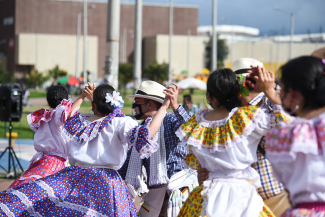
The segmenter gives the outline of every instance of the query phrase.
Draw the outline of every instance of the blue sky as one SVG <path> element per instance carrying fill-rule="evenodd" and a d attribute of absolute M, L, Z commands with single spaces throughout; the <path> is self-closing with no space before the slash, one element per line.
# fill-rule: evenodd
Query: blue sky
<path fill-rule="evenodd" d="M 259 28 L 261 35 L 267 34 L 270 35 L 275 35 L 269 29 L 273 29 L 284 34 L 290 34 L 290 16 L 282 12 L 274 11 L 273 7 L 279 7 L 287 12 L 294 13 L 295 17 L 295 34 L 307 34 L 309 29 L 311 33 L 319 33 L 322 25 L 322 31 L 325 32 L 325 11 L 324 13 L 325 5 L 325 0 L 218 0 L 217 15 L 218 20 L 217 21 L 218 24 L 229 24 L 233 21 L 235 25 L 242 25 Z M 194 5 L 199 7 L 199 25 L 211 25 L 212 21 L 212 0 L 174 0 L 174 4 L 181 5 Z M 168 4 L 170 0 L 143 0 L 144 3 L 161 3 Z M 134 2 L 134 0 L 120 0 L 123 2 Z M 222 21 L 220 17 L 226 17 L 227 21 Z"/>

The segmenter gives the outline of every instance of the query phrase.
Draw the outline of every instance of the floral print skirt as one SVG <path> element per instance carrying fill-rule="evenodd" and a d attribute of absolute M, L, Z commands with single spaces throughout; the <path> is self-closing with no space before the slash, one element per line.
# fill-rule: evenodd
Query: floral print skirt
<path fill-rule="evenodd" d="M 37 161 L 32 163 L 26 171 L 18 178 L 13 182 L 9 188 L 11 188 L 42 178 L 55 173 L 65 168 L 66 167 L 65 165 L 66 159 L 63 158 L 55 155 L 51 155 L 45 154 Z"/>
<path fill-rule="evenodd" d="M 108 216 L 129 217 L 138 216 L 136 208 L 130 197 L 126 187 L 120 176 L 115 170 L 103 168 L 99 168 L 72 166 L 64 169 L 52 175 L 12 188 L 0 193 L 0 216 L 92 216 Z"/>
<path fill-rule="evenodd" d="M 178 215 L 178 217 L 199 217 L 201 213 L 202 206 L 203 200 L 201 193 L 203 189 L 203 186 L 198 186 L 193 190 L 187 199 L 185 203 L 183 203 L 183 205 Z M 263 209 L 264 210 L 260 213 L 259 217 L 275 217 L 275 216 L 269 208 L 264 204 Z M 218 216 L 217 213 L 216 216 Z"/>

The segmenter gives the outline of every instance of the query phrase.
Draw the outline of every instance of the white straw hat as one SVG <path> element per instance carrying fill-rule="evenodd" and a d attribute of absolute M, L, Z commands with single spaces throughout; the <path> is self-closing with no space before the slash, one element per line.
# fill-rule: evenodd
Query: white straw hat
<path fill-rule="evenodd" d="M 152 81 L 143 81 L 140 85 L 140 86 L 136 92 L 135 95 L 127 96 L 130 97 L 137 97 L 149 99 L 162 103 L 163 103 L 165 98 L 165 94 L 163 92 L 166 88 L 162 85 L 156 82 Z"/>
<path fill-rule="evenodd" d="M 259 61 L 252 58 L 240 58 L 233 62 L 231 67 L 232 71 L 236 74 L 240 74 L 244 75 L 244 76 L 248 74 L 247 71 L 251 69 L 251 65 L 256 66 L 258 66 L 263 67 L 263 63 Z"/>

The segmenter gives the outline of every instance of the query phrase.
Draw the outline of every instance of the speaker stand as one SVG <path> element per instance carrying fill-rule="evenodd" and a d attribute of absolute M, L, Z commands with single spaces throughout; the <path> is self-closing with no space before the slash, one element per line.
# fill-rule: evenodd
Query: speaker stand
<path fill-rule="evenodd" d="M 11 141 L 12 137 L 11 135 L 12 133 L 12 124 L 10 119 L 9 126 L 9 146 L 5 148 L 5 149 L 0 156 L 0 160 L 8 150 L 8 170 L 3 167 L 0 165 L 1 168 L 6 171 L 9 176 L 11 172 L 11 163 L 13 166 L 13 171 L 15 175 L 15 178 L 17 178 L 17 173 L 16 169 L 15 160 L 16 160 L 22 172 L 24 172 L 24 171 L 20 163 L 19 159 L 18 159 L 14 150 L 12 147 Z"/>

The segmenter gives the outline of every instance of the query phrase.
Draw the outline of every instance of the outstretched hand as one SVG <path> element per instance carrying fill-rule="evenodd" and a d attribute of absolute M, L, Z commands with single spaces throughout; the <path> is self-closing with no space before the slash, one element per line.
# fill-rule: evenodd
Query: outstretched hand
<path fill-rule="evenodd" d="M 179 109 L 178 108 L 179 106 L 177 100 L 178 100 L 179 88 L 177 84 L 175 83 L 172 84 L 174 85 L 169 86 L 164 90 L 164 94 L 166 94 L 166 98 L 168 97 L 170 100 L 170 104 L 173 110 Z"/>
<path fill-rule="evenodd" d="M 93 93 L 96 88 L 95 84 L 93 84 L 93 85 L 88 82 L 88 86 L 85 87 L 82 93 L 82 95 L 92 101 L 93 97 Z"/>
<path fill-rule="evenodd" d="M 249 80 L 246 80 L 249 86 L 258 91 L 264 92 L 265 93 L 269 91 L 274 90 L 275 86 L 275 77 L 273 72 L 269 71 L 264 67 L 256 66 L 251 66 L 252 70 L 248 70 L 248 73 L 251 73 L 247 75 L 246 78 L 249 78 L 255 81 L 256 83 L 253 82 L 248 79 Z"/>

